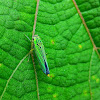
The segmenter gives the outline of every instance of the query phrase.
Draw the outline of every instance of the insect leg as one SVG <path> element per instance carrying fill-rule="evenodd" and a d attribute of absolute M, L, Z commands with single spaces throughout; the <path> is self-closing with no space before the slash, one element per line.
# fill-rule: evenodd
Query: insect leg
<path fill-rule="evenodd" d="M 30 52 L 28 59 L 27 63 L 28 62 L 29 62 L 31 52 L 35 49 L 31 49 Z"/>
<path fill-rule="evenodd" d="M 28 61 L 29 63 L 30 55 L 29 53 L 28 59 L 27 63 Z"/>
<path fill-rule="evenodd" d="M 31 52 L 35 49 L 31 49 L 30 52 Z"/>

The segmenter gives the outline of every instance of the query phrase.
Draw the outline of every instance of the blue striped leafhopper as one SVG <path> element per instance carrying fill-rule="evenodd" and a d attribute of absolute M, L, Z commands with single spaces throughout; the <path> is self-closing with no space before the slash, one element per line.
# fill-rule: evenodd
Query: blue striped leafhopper
<path fill-rule="evenodd" d="M 49 70 L 49 69 L 46 56 L 43 43 L 41 39 L 38 35 L 35 35 L 33 38 L 34 43 L 33 48 L 34 46 L 35 53 L 40 64 L 40 66 L 43 72 L 47 75 L 50 73 Z"/>
<path fill-rule="evenodd" d="M 33 38 L 33 45 L 35 52 L 36 55 L 39 62 L 41 68 L 44 73 L 49 76 L 49 74 L 50 74 L 48 65 L 46 56 L 43 43 L 41 39 L 38 35 L 34 35 Z M 25 36 L 31 41 L 26 35 Z"/>

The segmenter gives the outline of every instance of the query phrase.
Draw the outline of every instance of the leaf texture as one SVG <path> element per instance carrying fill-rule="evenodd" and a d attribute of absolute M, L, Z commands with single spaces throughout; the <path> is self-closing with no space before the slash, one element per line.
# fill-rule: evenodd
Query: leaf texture
<path fill-rule="evenodd" d="M 82 1 L 76 0 L 77 3 L 82 14 L 89 29 L 95 44 L 97 47 L 100 47 L 100 31 L 99 33 L 100 29 L 100 1 L 98 0 L 88 0 L 90 1 L 84 0 L 80 0 Z M 98 50 L 99 52 L 100 54 L 100 49 Z"/>
<path fill-rule="evenodd" d="M 36 57 L 34 53 L 35 66 L 37 72 L 38 80 L 39 94 L 40 100 L 95 100 L 99 100 L 100 91 L 100 60 L 95 50 L 94 50 L 88 34 L 76 9 L 75 6 L 71 0 L 40 0 L 39 5 L 39 9 L 37 18 L 36 29 L 35 35 L 38 34 L 42 40 L 45 48 L 48 63 L 50 71 L 50 77 L 47 77 L 42 71 Z M 37 95 L 36 81 L 35 77 L 34 70 L 31 59 L 31 57 L 29 62 L 27 62 L 28 58 L 25 59 L 20 65 L 10 80 L 7 87 L 6 86 L 8 80 L 19 63 L 23 58 L 30 50 L 30 43 L 23 34 L 27 35 L 31 38 L 33 27 L 36 5 L 36 0 L 0 0 L 0 95 L 3 97 L 0 100 L 38 100 Z M 85 4 L 83 0 L 80 2 L 76 0 L 81 12 L 84 7 L 84 11 L 88 14 L 84 15 L 84 12 L 82 12 L 84 20 L 86 15 L 90 15 L 85 10 L 85 6 L 81 7 L 82 3 Z M 98 25 L 93 32 L 94 27 L 90 29 L 91 25 L 89 28 L 93 34 L 99 30 Z M 86 22 L 88 27 L 90 23 Z M 93 7 L 89 8 L 94 11 Z M 6 90 L 3 95 L 3 93 L 6 87 Z M 97 1 L 92 1 L 95 3 Z M 99 34 L 96 36 L 99 37 Z M 94 22 L 92 25 L 96 23 Z M 95 41 L 94 39 L 95 43 L 98 43 Z"/>

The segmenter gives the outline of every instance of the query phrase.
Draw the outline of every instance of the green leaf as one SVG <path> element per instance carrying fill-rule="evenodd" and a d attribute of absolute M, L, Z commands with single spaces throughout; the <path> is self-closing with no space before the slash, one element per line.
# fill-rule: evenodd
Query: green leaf
<path fill-rule="evenodd" d="M 44 44 L 45 50 L 47 54 L 47 58 L 49 66 L 50 72 L 51 77 L 47 77 L 42 71 L 36 57 L 34 53 L 35 66 L 37 74 L 37 79 L 35 77 L 34 69 L 32 63 L 31 57 L 28 63 L 28 57 L 26 57 L 29 52 L 31 48 L 31 44 L 24 35 L 25 34 L 31 38 L 33 27 L 36 5 L 36 1 L 32 0 L 0 0 L 0 96 L 0 100 L 38 100 L 37 93 L 37 85 L 38 85 L 39 93 L 40 100 L 80 100 L 99 100 L 100 91 L 100 62 L 99 55 L 93 47 L 93 45 L 85 28 L 82 21 L 80 16 L 75 7 L 74 3 L 70 0 L 40 0 L 39 5 L 39 9 L 37 19 L 35 34 L 38 34 L 41 38 Z M 79 2 L 77 1 L 81 12 L 81 8 L 85 10 L 85 6 L 81 7 L 80 5 L 86 1 Z M 94 32 L 92 31 L 91 35 L 98 31 L 99 28 L 97 27 Z M 98 1 L 89 0 L 94 4 Z M 94 12 L 93 6 L 90 9 Z M 90 28 L 86 22 L 89 29 Z M 36 82 L 38 79 L 38 84 Z M 99 34 L 96 36 L 99 37 Z M 85 16 L 83 16 L 85 20 Z M 96 23 L 94 22 L 92 25 Z"/>
<path fill-rule="evenodd" d="M 30 62 L 26 62 L 28 61 L 28 58 L 23 61 L 13 75 L 11 79 L 9 79 L 18 64 L 22 59 L 30 50 L 30 43 L 24 35 L 25 34 L 30 34 L 30 36 L 33 29 L 34 17 L 36 6 L 36 1 L 30 0 L 0 0 L 0 95 L 1 97 L 2 95 L 2 100 L 32 100 L 33 98 L 37 98 L 36 91 L 36 85 L 34 71 L 31 59 L 30 58 Z M 6 90 L 3 94 L 3 92 L 6 88 Z M 7 84 L 8 82 L 8 86 L 6 86 Z M 0 96 L 0 100 L 1 100 L 1 98 Z"/>
<path fill-rule="evenodd" d="M 95 44 L 97 47 L 100 47 L 100 1 L 98 0 L 89 0 L 88 2 L 85 0 L 76 0 L 77 3 L 82 14 L 89 29 Z M 99 48 L 99 52 L 100 54 L 100 50 Z"/>

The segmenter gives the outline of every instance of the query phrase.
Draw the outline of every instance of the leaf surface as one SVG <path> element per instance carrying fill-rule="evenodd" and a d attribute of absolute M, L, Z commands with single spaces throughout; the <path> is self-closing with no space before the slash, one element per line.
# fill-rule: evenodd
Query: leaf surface
<path fill-rule="evenodd" d="M 96 47 L 100 47 L 100 2 L 99 0 L 88 0 L 90 1 L 84 0 L 76 0 L 77 3 L 80 10 L 82 14 L 89 29 L 92 37 L 96 46 Z M 98 50 L 100 54 L 100 48 Z"/>
<path fill-rule="evenodd" d="M 99 100 L 100 91 L 100 60 L 96 52 L 93 48 L 93 45 L 79 15 L 75 7 L 75 6 L 71 0 L 40 0 L 39 5 L 39 9 L 37 19 L 36 30 L 35 34 L 38 34 L 42 40 L 44 44 L 45 49 L 47 56 L 48 63 L 50 71 L 50 76 L 52 77 L 47 77 L 42 71 L 37 60 L 36 56 L 34 57 L 36 70 L 37 71 L 38 81 L 39 94 L 40 100 L 95 100 Z M 32 0 L 9 0 L 3 1 L 5 0 L 0 0 L 0 57 L 0 95 L 2 96 L 2 100 L 38 100 L 37 95 L 36 81 L 35 76 L 34 69 L 32 64 L 31 57 L 29 62 L 27 62 L 28 58 L 27 58 L 20 64 L 18 68 L 13 75 L 9 81 L 9 79 L 15 69 L 26 54 L 30 51 L 31 45 L 30 43 L 24 35 L 25 34 L 31 38 L 33 27 L 35 10 L 36 8 L 36 1 Z M 82 11 L 80 5 L 86 1 L 80 3 L 76 0 L 81 12 Z M 98 32 L 98 26 L 94 31 Z M 5 89 L 6 88 L 6 92 L 3 92 Z M 97 1 L 92 1 L 95 3 Z M 86 20 L 84 15 L 83 17 Z M 83 8 L 85 9 L 85 5 Z M 86 21 L 87 27 L 88 25 Z M 7 84 L 8 82 L 8 86 L 6 86 Z M 92 11 L 92 6 L 91 9 Z M 99 33 L 98 36 L 99 38 Z"/>

